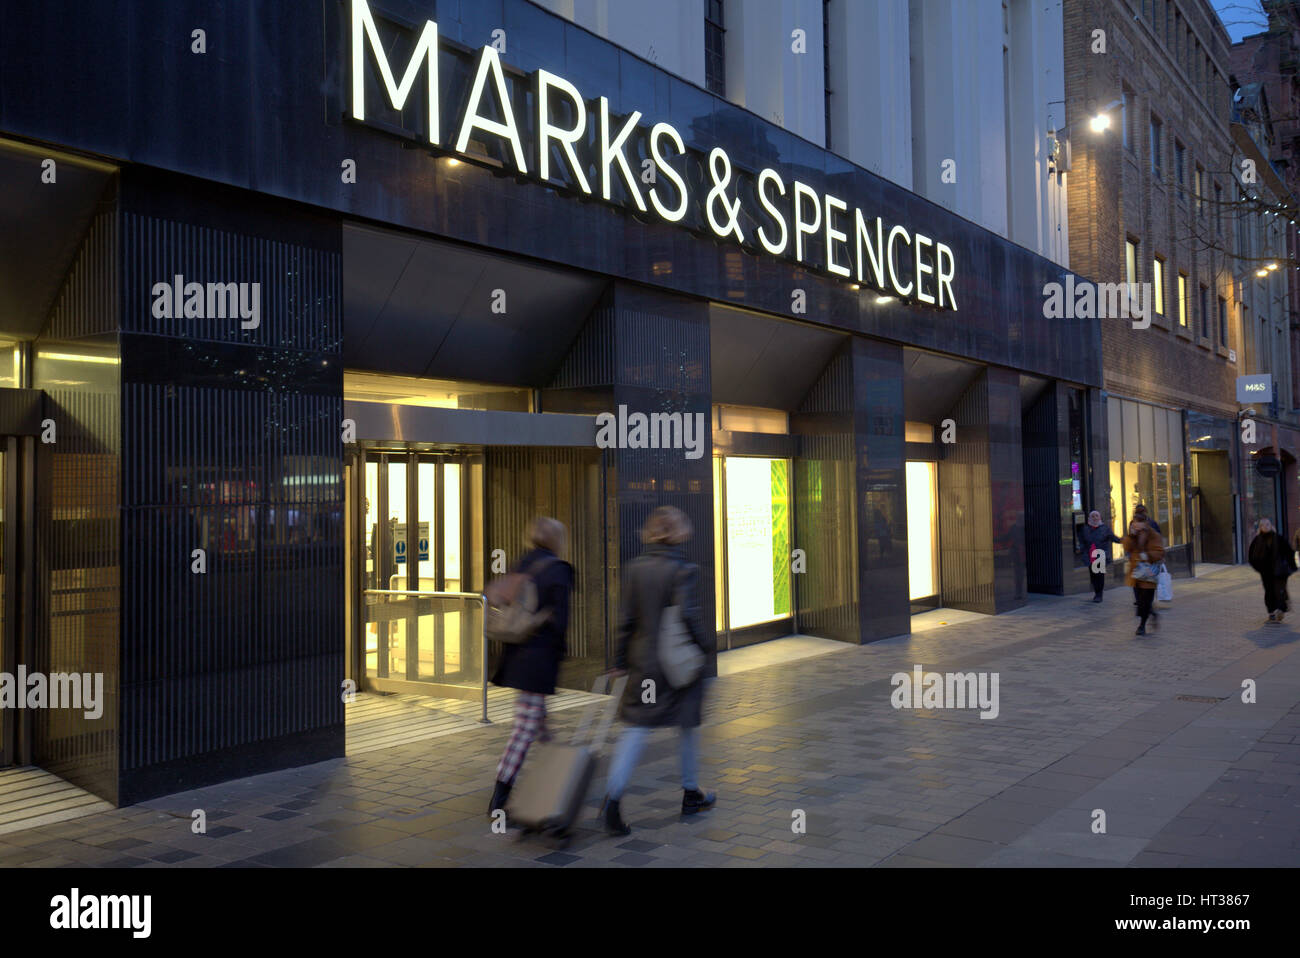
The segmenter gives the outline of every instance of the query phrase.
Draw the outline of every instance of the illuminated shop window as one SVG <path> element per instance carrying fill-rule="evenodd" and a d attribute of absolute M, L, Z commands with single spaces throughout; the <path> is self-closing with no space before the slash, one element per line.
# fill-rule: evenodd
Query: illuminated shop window
<path fill-rule="evenodd" d="M 725 488 L 725 515 L 722 519 L 726 538 L 726 590 L 730 628 L 734 630 L 790 616 L 792 608 L 790 557 L 790 508 L 789 485 L 790 469 L 788 460 L 741 457 L 719 459 Z"/>

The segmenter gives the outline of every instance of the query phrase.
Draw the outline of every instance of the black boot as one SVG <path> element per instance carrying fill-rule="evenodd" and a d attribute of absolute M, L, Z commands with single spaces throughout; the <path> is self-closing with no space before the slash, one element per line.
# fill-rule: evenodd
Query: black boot
<path fill-rule="evenodd" d="M 682 805 L 682 815 L 693 814 L 707 810 L 715 804 L 716 798 L 715 793 L 705 793 L 698 789 L 692 790 L 684 790 Z"/>
<path fill-rule="evenodd" d="M 603 805 L 604 813 L 604 826 L 607 834 L 618 836 L 628 836 L 631 831 L 630 827 L 622 820 L 620 812 L 620 800 L 606 797 Z"/>
<path fill-rule="evenodd" d="M 489 808 L 489 816 L 504 807 L 512 788 L 512 783 L 508 783 L 497 780 L 495 784 L 493 793 Z"/>

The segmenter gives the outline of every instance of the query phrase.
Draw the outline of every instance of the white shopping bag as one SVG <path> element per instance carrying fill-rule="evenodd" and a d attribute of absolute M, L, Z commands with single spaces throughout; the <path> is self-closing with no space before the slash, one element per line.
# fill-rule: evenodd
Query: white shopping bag
<path fill-rule="evenodd" d="M 1160 601 L 1169 602 L 1173 601 L 1172 577 L 1165 566 L 1162 563 L 1161 570 L 1157 576 L 1156 599 Z"/>

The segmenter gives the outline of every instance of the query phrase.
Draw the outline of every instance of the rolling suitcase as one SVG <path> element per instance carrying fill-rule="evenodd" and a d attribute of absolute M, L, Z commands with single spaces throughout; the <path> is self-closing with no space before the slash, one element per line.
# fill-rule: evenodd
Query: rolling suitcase
<path fill-rule="evenodd" d="M 597 760 L 627 682 L 626 675 L 615 680 L 606 703 L 592 703 L 586 710 L 570 744 L 554 742 L 534 743 L 505 806 L 507 821 L 523 828 L 525 833 L 540 832 L 546 835 L 555 847 L 562 848 L 568 845 L 569 830 L 579 813 L 593 777 Z M 603 714 L 598 731 L 590 745 L 582 744 L 597 708 L 603 708 Z M 593 692 L 598 692 L 606 680 L 601 676 L 594 685 Z"/>

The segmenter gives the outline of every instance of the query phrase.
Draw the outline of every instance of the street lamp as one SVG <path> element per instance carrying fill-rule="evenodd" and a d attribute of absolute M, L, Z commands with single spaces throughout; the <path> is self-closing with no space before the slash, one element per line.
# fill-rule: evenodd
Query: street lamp
<path fill-rule="evenodd" d="M 1051 167 L 1063 172 L 1070 168 L 1068 141 L 1063 135 L 1075 124 L 1071 123 L 1057 129 L 1049 126 L 1047 133 L 1048 141 L 1048 156 L 1051 162 Z M 1116 99 L 1088 119 L 1088 125 L 1093 134 L 1103 134 L 1111 127 L 1111 112 L 1122 104 L 1122 100 Z M 1066 101 L 1051 101 L 1048 106 L 1058 103 L 1062 104 Z"/>

